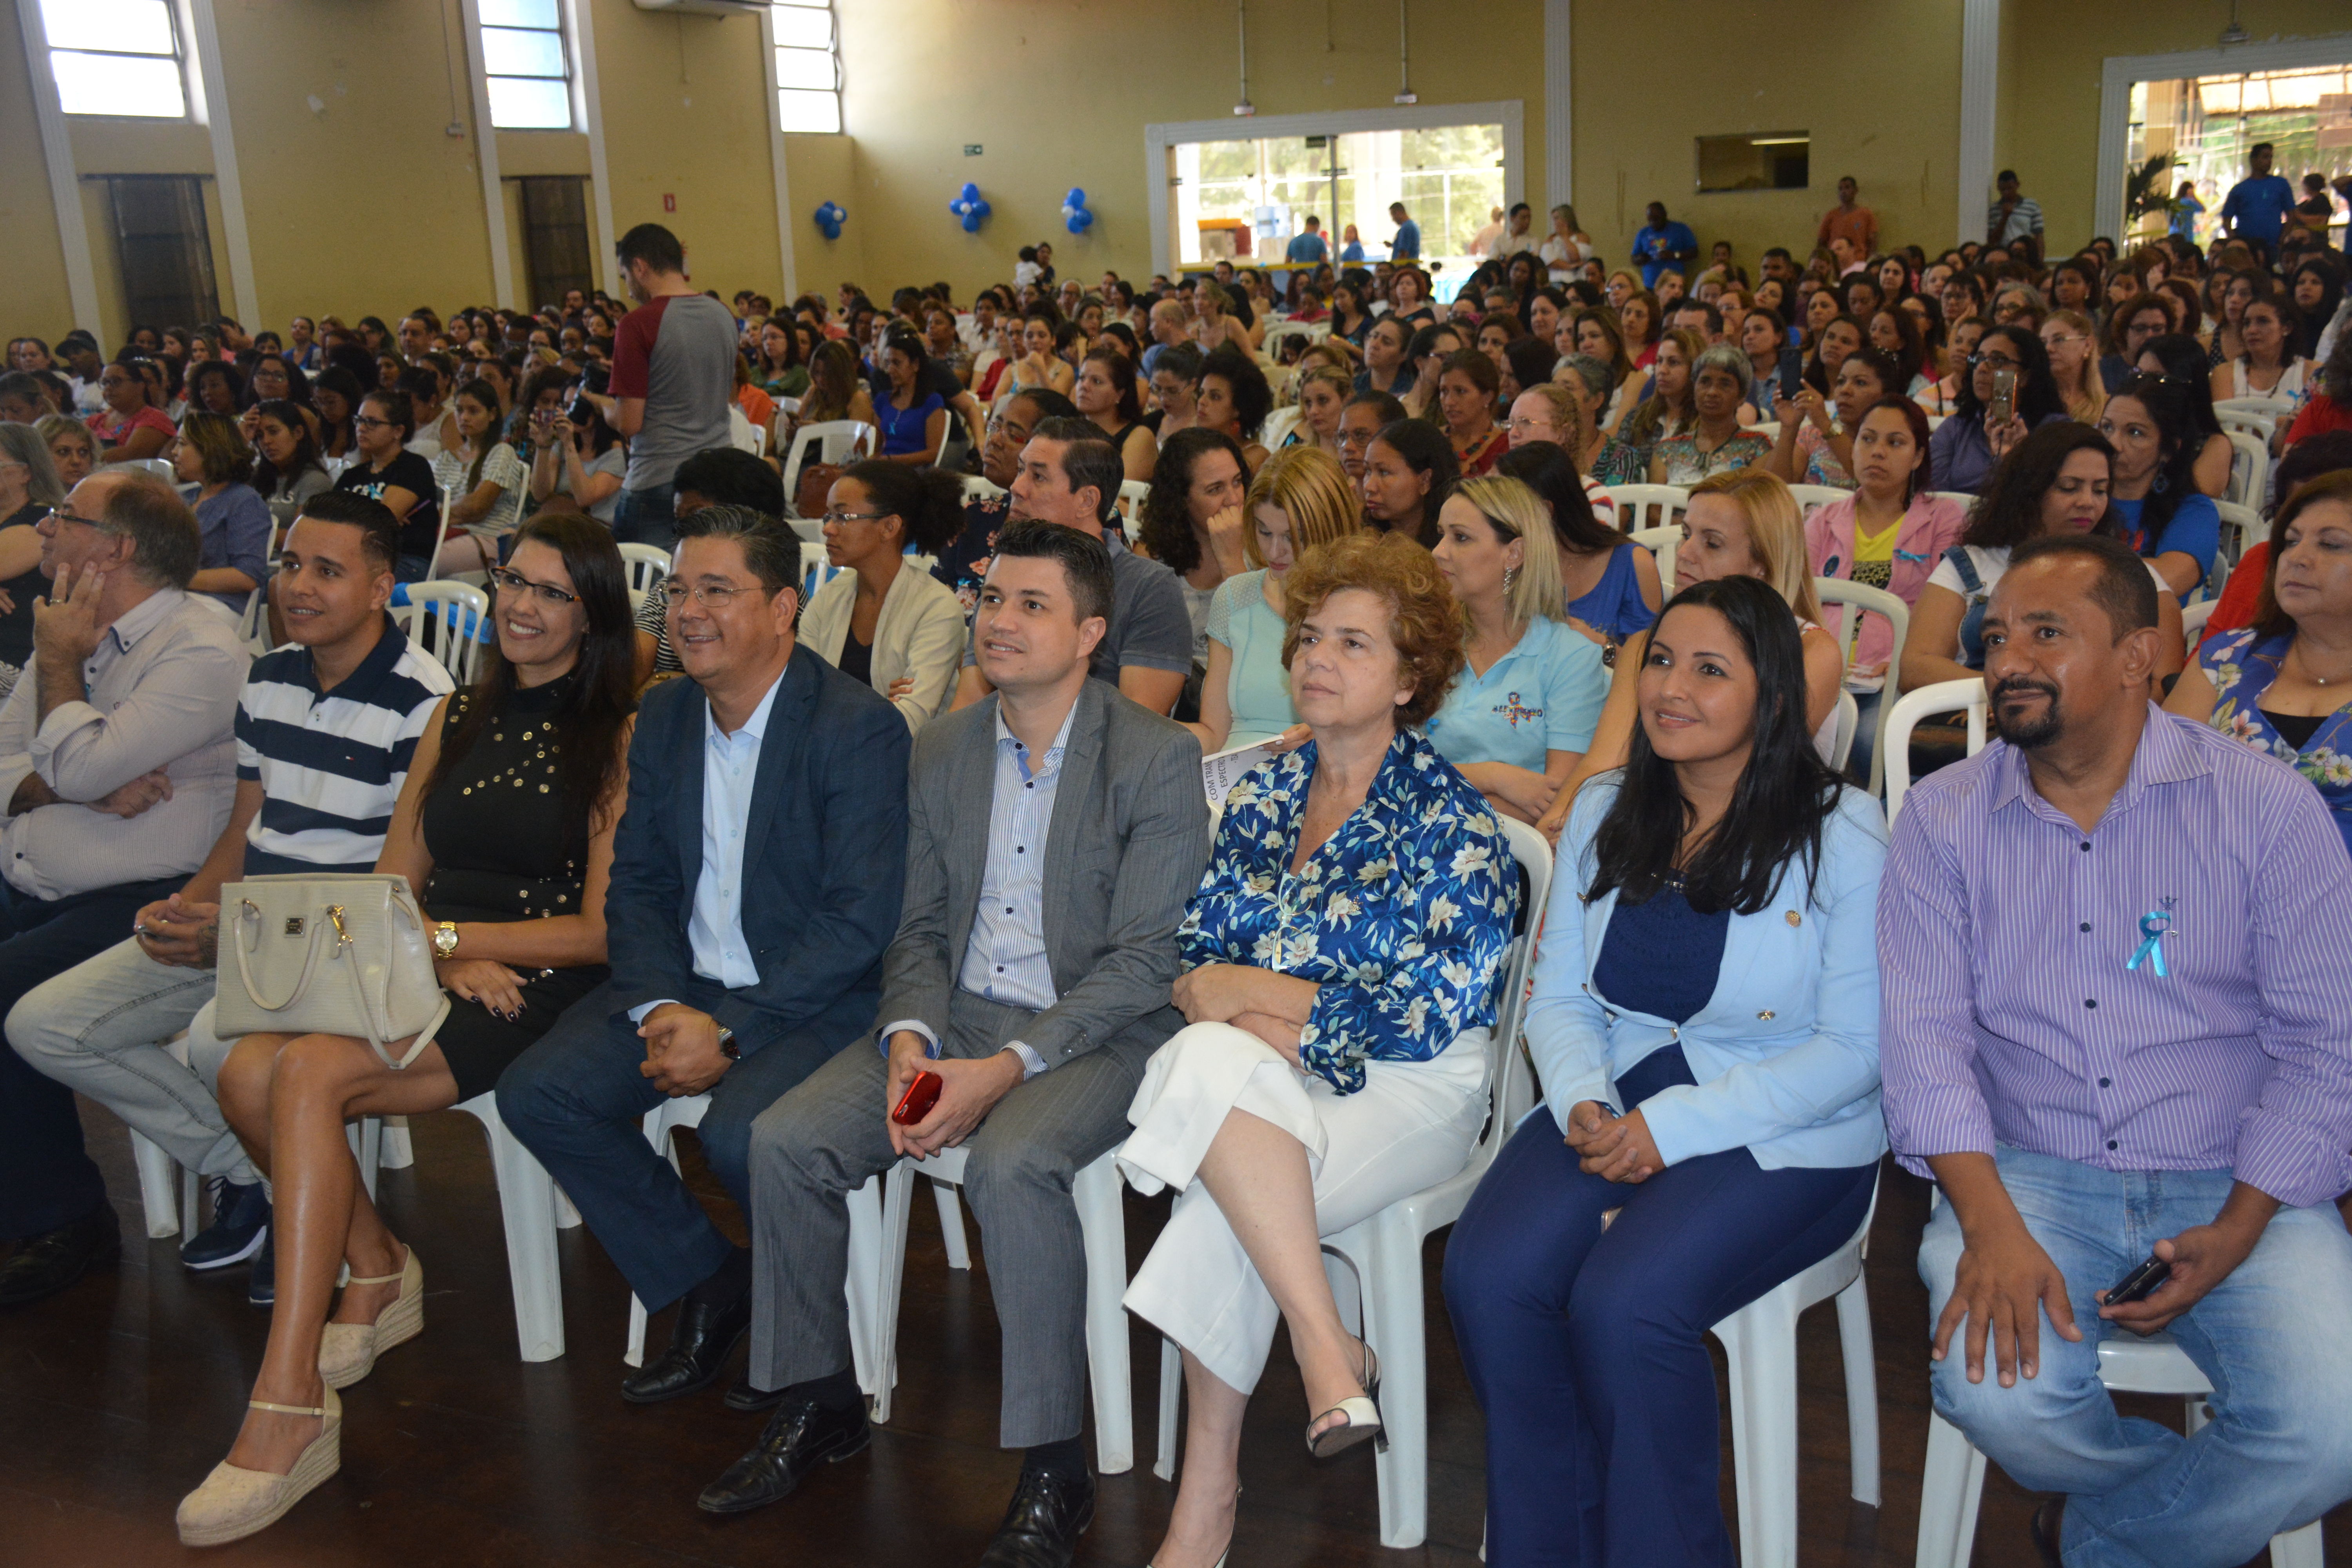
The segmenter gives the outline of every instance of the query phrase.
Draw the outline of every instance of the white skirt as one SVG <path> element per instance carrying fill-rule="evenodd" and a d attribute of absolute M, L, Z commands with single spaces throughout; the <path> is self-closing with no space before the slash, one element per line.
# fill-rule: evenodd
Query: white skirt
<path fill-rule="evenodd" d="M 1318 1235 L 1333 1235 L 1460 1171 L 1486 1117 L 1490 1031 L 1468 1030 L 1435 1059 L 1423 1062 L 1368 1061 L 1363 1090 L 1343 1096 L 1319 1077 L 1302 1074 L 1265 1041 L 1229 1024 L 1192 1025 L 1171 1038 L 1150 1059 L 1128 1115 L 1135 1130 L 1118 1155 L 1122 1173 L 1139 1193 L 1179 1189 L 1171 1216 L 1124 1296 L 1125 1307 L 1156 1325 L 1231 1388 L 1254 1391 L 1281 1314 L 1207 1189 L 1193 1183 L 1198 1165 L 1229 1114 L 1240 1109 L 1286 1131 L 1305 1147 L 1312 1177 Z"/>

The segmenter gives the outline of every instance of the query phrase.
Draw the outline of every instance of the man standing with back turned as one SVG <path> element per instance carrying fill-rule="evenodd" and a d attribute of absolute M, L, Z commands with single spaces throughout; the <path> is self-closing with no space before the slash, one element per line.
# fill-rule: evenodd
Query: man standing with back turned
<path fill-rule="evenodd" d="M 730 444 L 729 411 L 733 395 L 738 327 L 727 306 L 696 290 L 687 277 L 684 251 L 677 237 L 659 224 L 640 224 L 623 236 L 616 247 L 627 293 L 635 305 L 616 328 L 608 395 L 586 394 L 628 446 L 628 464 L 612 525 L 616 541 L 670 548 L 675 542 L 672 490 L 677 466 L 693 454 Z"/>
<path fill-rule="evenodd" d="M 2330 1202 L 2352 1184 L 2352 868 L 2320 796 L 2294 772 L 2210 727 L 2158 710 L 2146 700 L 2159 656 L 2157 591 L 2144 563 L 2119 541 L 2067 532 L 2019 545 L 1984 616 L 1985 677 L 2000 742 L 1914 789 L 1897 819 L 1879 902 L 1884 1104 L 1894 1152 L 1943 1193 L 1917 1253 L 1934 1321 L 1934 1407 L 2027 1489 L 2055 1493 L 2032 1521 L 2040 1561 L 2070 1568 L 2232 1568 L 2352 1494 L 2352 1360 L 2342 1329 L 2352 1305 L 2352 1237 Z M 2120 1414 L 2098 1376 L 2102 1339 L 2167 1331 L 2212 1384 L 2211 1422 L 2191 1436 Z M 2152 1258 L 2165 1276 L 2146 1296 L 2107 1297 Z"/>

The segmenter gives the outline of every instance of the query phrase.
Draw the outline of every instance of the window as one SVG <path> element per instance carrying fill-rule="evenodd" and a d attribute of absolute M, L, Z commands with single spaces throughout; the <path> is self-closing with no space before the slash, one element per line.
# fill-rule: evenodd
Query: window
<path fill-rule="evenodd" d="M 567 58 L 559 0 L 479 0 L 482 49 L 492 125 L 499 130 L 571 129 L 573 123 Z"/>
<path fill-rule="evenodd" d="M 578 176 L 529 176 L 518 180 L 523 220 L 524 249 L 531 299 L 541 306 L 561 302 L 569 289 L 589 290 L 595 286 L 588 229 L 585 182 Z"/>
<path fill-rule="evenodd" d="M 160 325 L 209 321 L 220 314 L 201 179 L 194 175 L 110 176 L 105 180 L 112 217 L 118 263 L 127 320 L 135 323 Z"/>
<path fill-rule="evenodd" d="M 1702 137 L 1696 139 L 1695 189 L 1702 193 L 1805 188 L 1809 185 L 1810 132 L 1796 131 Z"/>
<path fill-rule="evenodd" d="M 777 0 L 770 8 L 773 25 L 775 73 L 778 89 L 780 128 L 786 132 L 838 132 L 842 127 L 839 101 L 840 74 L 833 16 L 829 4 L 795 0 Z"/>
<path fill-rule="evenodd" d="M 67 114 L 184 119 L 188 106 L 174 8 L 167 0 L 39 0 L 42 19 L 63 110 Z"/>

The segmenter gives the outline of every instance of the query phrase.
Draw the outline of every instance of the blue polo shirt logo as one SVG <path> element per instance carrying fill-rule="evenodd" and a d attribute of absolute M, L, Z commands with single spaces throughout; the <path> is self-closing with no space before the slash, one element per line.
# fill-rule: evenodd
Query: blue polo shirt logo
<path fill-rule="evenodd" d="M 1515 731 L 1520 721 L 1539 721 L 1544 716 L 1544 709 L 1524 706 L 1517 691 L 1509 692 L 1504 703 L 1496 705 L 1491 710 L 1494 713 L 1504 716 Z"/>

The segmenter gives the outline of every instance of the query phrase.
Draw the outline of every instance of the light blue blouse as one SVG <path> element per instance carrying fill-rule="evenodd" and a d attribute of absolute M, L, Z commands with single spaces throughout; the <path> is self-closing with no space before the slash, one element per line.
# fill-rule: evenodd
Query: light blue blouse
<path fill-rule="evenodd" d="M 1316 982 L 1320 988 L 1299 1039 L 1302 1064 L 1346 1094 L 1363 1089 L 1366 1060 L 1433 1060 L 1464 1031 L 1495 1023 L 1498 969 L 1509 944 L 1519 896 L 1519 875 L 1500 825 L 1481 796 L 1414 731 L 1396 735 L 1362 804 L 1295 874 L 1291 868 L 1318 749 L 1312 742 L 1253 769 L 1226 795 L 1209 865 L 1178 934 L 1180 960 L 1186 971 L 1216 962 L 1263 968 Z"/>
<path fill-rule="evenodd" d="M 1269 741 L 1297 721 L 1282 656 L 1287 623 L 1264 602 L 1265 568 L 1230 576 L 1215 590 L 1205 623 L 1205 637 L 1225 647 L 1232 656 L 1226 692 L 1231 718 L 1224 748 L 1229 750 Z"/>
<path fill-rule="evenodd" d="M 1824 830 L 1819 873 L 1809 880 L 1801 860 L 1787 866 L 1773 900 L 1756 915 L 1732 914 L 1714 993 L 1703 1009 L 1680 1025 L 1614 1006 L 1592 986 L 1592 970 L 1616 906 L 1615 889 L 1587 905 L 1582 895 L 1594 875 L 1593 841 L 1623 775 L 1612 772 L 1581 790 L 1563 831 L 1524 1029 L 1554 1120 L 1579 1100 L 1597 1100 L 1622 1111 L 1613 1081 L 1654 1050 L 1680 1044 L 1697 1083 L 1666 1089 L 1638 1107 L 1667 1163 L 1746 1146 L 1763 1169 L 1852 1167 L 1874 1163 L 1887 1148 L 1880 1098 L 1876 903 L 1887 837 L 1882 812 L 1864 793 L 1847 786 Z"/>
<path fill-rule="evenodd" d="M 1426 724 L 1428 738 L 1444 758 L 1457 767 L 1493 761 L 1543 773 L 1548 750 L 1581 753 L 1589 749 L 1611 685 L 1601 647 L 1559 621 L 1539 618 L 1530 624 L 1517 645 L 1479 677 L 1466 664 L 1449 689 L 1443 708 Z"/>

